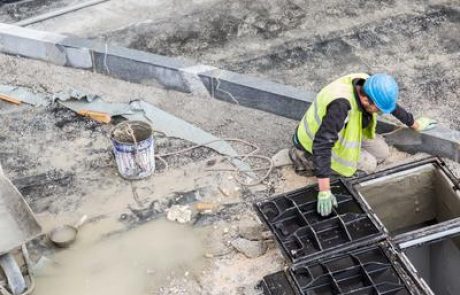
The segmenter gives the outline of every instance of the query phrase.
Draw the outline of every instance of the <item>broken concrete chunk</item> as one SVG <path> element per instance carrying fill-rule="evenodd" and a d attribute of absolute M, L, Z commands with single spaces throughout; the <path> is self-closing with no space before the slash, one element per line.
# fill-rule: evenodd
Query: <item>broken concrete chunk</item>
<path fill-rule="evenodd" d="M 251 258 L 255 258 L 261 256 L 265 254 L 268 248 L 265 242 L 261 241 L 252 241 L 242 238 L 238 238 L 232 241 L 231 240 L 231 245 L 239 252 L 245 255 L 246 257 Z"/>
<path fill-rule="evenodd" d="M 186 206 L 177 205 L 175 205 L 170 208 L 169 208 L 167 212 L 167 216 L 166 216 L 168 220 L 177 222 L 183 224 L 188 223 L 191 221 L 192 217 L 192 211 L 189 206 L 185 205 Z"/>
<path fill-rule="evenodd" d="M 231 177 L 226 178 L 224 177 L 218 187 L 219 192 L 225 197 L 238 199 L 242 196 L 242 191 L 241 187 L 237 184 L 233 177 L 229 176 Z"/>
<path fill-rule="evenodd" d="M 289 156 L 289 149 L 283 149 L 279 151 L 278 151 L 272 158 L 275 167 L 280 167 L 290 165 L 292 165 L 292 161 Z"/>
<path fill-rule="evenodd" d="M 251 226 L 243 226 L 239 228 L 238 233 L 242 238 L 252 241 L 258 241 L 265 240 L 271 237 L 271 235 L 269 231 L 262 225 L 255 225 Z"/>

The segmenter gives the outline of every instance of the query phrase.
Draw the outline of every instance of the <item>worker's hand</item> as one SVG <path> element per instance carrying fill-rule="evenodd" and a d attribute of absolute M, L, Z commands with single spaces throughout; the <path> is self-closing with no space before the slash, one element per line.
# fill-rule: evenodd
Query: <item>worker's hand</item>
<path fill-rule="evenodd" d="M 432 129 L 436 127 L 438 123 L 436 120 L 426 117 L 422 117 L 417 119 L 416 120 L 413 127 L 413 129 L 414 129 L 419 132 L 427 131 Z"/>
<path fill-rule="evenodd" d="M 331 192 L 332 191 L 328 190 L 326 191 L 321 191 L 318 193 L 317 200 L 317 211 L 320 215 L 324 217 L 330 215 L 332 211 L 332 207 L 336 207 L 338 206 L 336 198 Z"/>

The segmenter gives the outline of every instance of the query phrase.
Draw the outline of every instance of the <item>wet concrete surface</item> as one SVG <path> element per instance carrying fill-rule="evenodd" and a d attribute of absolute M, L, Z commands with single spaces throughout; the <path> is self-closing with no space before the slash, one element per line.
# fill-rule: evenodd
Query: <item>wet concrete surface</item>
<path fill-rule="evenodd" d="M 154 291 L 165 282 L 173 271 L 181 278 L 189 279 L 200 274 L 206 263 L 205 252 L 206 230 L 193 228 L 164 221 L 151 222 L 132 230 L 119 232 L 115 234 L 109 234 L 118 229 L 118 225 L 110 220 L 103 220 L 86 225 L 81 228 L 77 241 L 70 250 L 63 250 L 50 257 L 51 261 L 37 272 L 36 279 L 37 288 L 34 294 L 41 295 L 64 294 L 72 295 L 89 294 L 140 294 L 159 294 Z"/>

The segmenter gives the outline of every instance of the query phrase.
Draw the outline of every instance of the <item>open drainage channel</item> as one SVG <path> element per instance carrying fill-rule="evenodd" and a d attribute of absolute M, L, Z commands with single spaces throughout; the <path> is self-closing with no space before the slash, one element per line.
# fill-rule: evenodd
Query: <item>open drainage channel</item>
<path fill-rule="evenodd" d="M 460 232 L 460 183 L 440 159 L 435 157 L 403 165 L 367 176 L 350 180 L 336 180 L 332 186 L 332 192 L 338 196 L 339 208 L 329 217 L 323 218 L 315 213 L 316 187 L 311 186 L 277 196 L 271 199 L 254 204 L 259 215 L 273 233 L 284 254 L 293 264 L 286 272 L 280 272 L 264 277 L 262 284 L 265 295 L 286 294 L 430 294 L 451 295 L 458 294 L 460 287 L 458 276 L 460 269 L 460 237 L 456 237 Z"/>

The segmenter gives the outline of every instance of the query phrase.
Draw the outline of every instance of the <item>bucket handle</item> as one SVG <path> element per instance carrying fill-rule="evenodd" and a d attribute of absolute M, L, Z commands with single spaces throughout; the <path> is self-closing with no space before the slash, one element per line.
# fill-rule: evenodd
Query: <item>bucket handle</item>
<path fill-rule="evenodd" d="M 139 153 L 138 150 L 138 144 L 132 128 L 131 129 L 131 125 L 128 124 L 127 127 L 127 132 L 132 138 L 134 144 L 135 150 L 134 157 L 134 161 L 141 171 L 147 171 L 147 167 L 143 167 L 142 163 L 138 158 Z"/>

